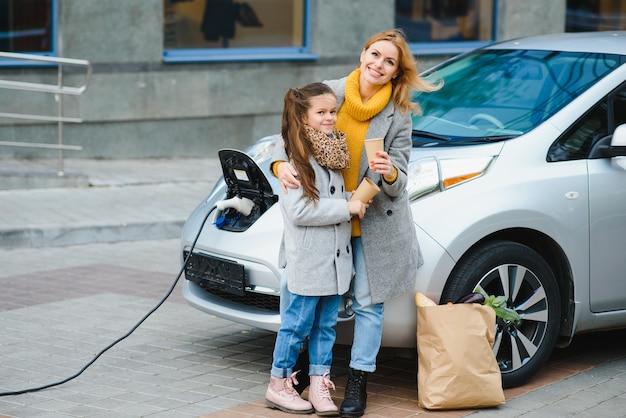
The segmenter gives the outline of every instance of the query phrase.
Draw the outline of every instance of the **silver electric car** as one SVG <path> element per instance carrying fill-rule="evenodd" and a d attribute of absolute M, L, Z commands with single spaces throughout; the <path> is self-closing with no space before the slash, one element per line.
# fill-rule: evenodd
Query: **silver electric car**
<path fill-rule="evenodd" d="M 506 388 L 522 384 L 537 372 L 555 347 L 566 346 L 577 333 L 626 327 L 626 111 L 626 31 L 558 34 L 517 39 L 495 44 L 450 59 L 422 75 L 446 83 L 440 91 L 414 95 L 424 114 L 414 116 L 408 191 L 416 231 L 426 263 L 417 271 L 405 272 L 416 276 L 414 289 L 441 303 L 454 300 L 480 286 L 489 294 L 506 296 L 507 306 L 519 312 L 521 324 L 498 319 L 496 340 L 493 347 Z M 224 176 L 205 200 L 192 212 L 182 232 L 181 259 L 186 261 L 183 293 L 188 303 L 202 311 L 255 327 L 276 331 L 279 326 L 279 285 L 281 270 L 277 265 L 283 223 L 277 200 L 278 181 L 269 173 L 269 161 L 276 136 L 261 139 L 245 151 L 219 150 Z M 416 343 L 416 311 L 413 292 L 385 304 L 384 347 L 413 347 Z M 351 341 L 351 294 L 346 294 L 339 314 L 338 343 Z"/>

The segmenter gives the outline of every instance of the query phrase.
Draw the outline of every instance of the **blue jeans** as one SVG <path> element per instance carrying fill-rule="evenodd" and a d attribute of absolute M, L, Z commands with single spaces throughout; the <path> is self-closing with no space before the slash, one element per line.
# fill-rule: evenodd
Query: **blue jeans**
<path fill-rule="evenodd" d="M 355 273 L 352 284 L 354 293 L 354 303 L 351 307 L 355 313 L 354 333 L 350 364 L 351 368 L 367 372 L 374 372 L 376 368 L 376 359 L 381 345 L 384 307 L 383 303 L 372 304 L 368 277 L 365 264 L 363 248 L 361 237 L 352 237 L 353 258 Z"/>
<path fill-rule="evenodd" d="M 376 359 L 381 345 L 384 307 L 382 303 L 372 305 L 369 284 L 365 263 L 362 242 L 360 237 L 352 237 L 353 258 L 355 273 L 352 284 L 354 295 L 354 303 L 352 307 L 355 313 L 355 319 L 353 343 L 351 353 L 350 367 L 364 372 L 374 372 L 376 368 Z M 282 275 L 280 293 L 280 309 L 282 319 L 292 296 L 287 287 L 286 273 Z"/>
<path fill-rule="evenodd" d="M 272 376 L 283 378 L 289 377 L 292 373 L 304 341 L 308 336 L 309 366 L 309 375 L 323 375 L 325 371 L 330 371 L 332 363 L 332 351 L 336 336 L 335 328 L 341 296 L 337 295 L 327 296 L 305 296 L 288 293 L 288 303 L 282 311 L 282 296 L 281 301 L 282 324 L 277 334 L 273 355 L 273 362 L 271 372 Z M 286 283 L 287 269 L 284 269 L 282 282 Z"/>

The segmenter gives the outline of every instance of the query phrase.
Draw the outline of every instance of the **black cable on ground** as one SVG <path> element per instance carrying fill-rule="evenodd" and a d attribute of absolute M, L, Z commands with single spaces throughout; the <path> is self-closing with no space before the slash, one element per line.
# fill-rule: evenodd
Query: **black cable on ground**
<path fill-rule="evenodd" d="M 72 380 L 79 376 L 103 354 L 110 349 L 129 336 L 151 315 L 159 308 L 172 293 L 184 271 L 186 266 L 204 226 L 208 218 L 215 208 L 215 205 L 207 214 L 201 224 L 198 233 L 195 238 L 179 272 L 176 278 L 163 298 L 147 313 L 124 335 L 113 342 L 103 349 L 90 361 L 85 365 L 75 374 L 60 381 L 37 387 L 14 391 L 4 392 L 0 392 L 0 396 L 18 395 L 38 391 L 60 385 Z"/>

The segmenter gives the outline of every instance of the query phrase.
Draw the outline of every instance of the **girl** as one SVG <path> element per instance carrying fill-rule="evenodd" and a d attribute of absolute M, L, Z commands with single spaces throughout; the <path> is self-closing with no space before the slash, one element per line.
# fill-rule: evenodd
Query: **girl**
<path fill-rule="evenodd" d="M 285 153 L 299 174 L 300 187 L 280 194 L 279 201 L 284 220 L 284 233 L 279 258 L 290 291 L 289 304 L 284 313 L 274 348 L 270 382 L 266 394 L 266 405 L 292 413 L 309 413 L 314 411 L 319 415 L 338 415 L 338 410 L 328 390 L 335 387 L 329 376 L 338 310 L 342 294 L 348 290 L 353 270 L 351 240 L 351 216 L 362 219 L 368 205 L 357 201 L 347 201 L 341 169 L 348 168 L 350 159 L 344 134 L 335 128 L 337 117 L 337 100 L 331 88 L 322 83 L 313 83 L 298 89 L 292 88 L 285 94 L 282 127 Z M 308 401 L 301 398 L 293 386 L 297 381 L 295 377 L 298 372 L 293 370 L 302 345 L 308 336 L 310 385 Z"/>

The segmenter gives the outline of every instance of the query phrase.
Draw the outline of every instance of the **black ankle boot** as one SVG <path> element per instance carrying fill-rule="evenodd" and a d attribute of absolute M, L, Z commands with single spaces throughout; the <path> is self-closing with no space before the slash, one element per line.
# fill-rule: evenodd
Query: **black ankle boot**
<path fill-rule="evenodd" d="M 366 408 L 367 392 L 366 393 L 367 378 L 367 374 L 366 372 L 350 368 L 346 388 L 344 399 L 340 407 L 340 413 L 341 417 L 359 417 L 363 415 Z"/>

